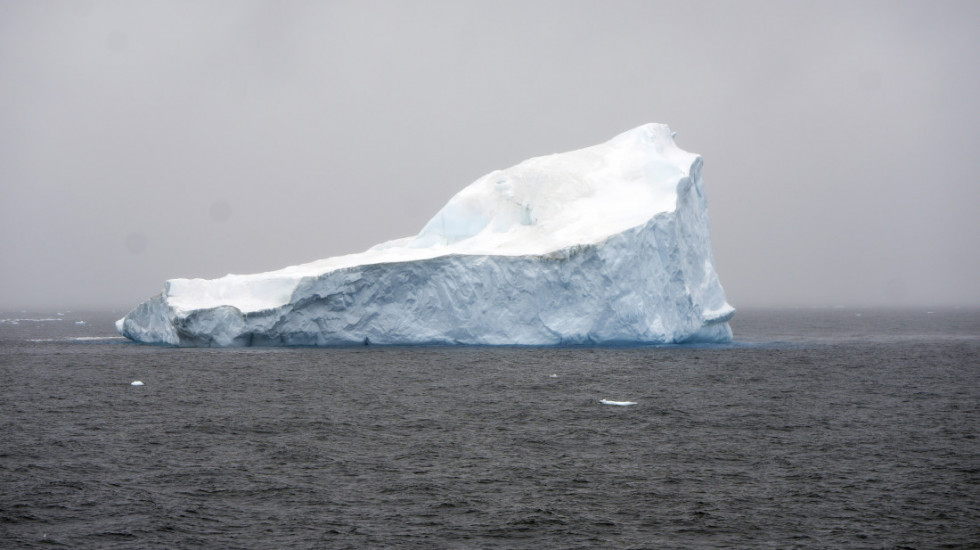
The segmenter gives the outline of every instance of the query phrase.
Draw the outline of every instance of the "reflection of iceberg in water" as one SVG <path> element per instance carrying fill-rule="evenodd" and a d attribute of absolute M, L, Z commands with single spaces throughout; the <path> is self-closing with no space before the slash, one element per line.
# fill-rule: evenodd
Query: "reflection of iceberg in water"
<path fill-rule="evenodd" d="M 396 344 L 461 344 L 512 345 L 677 343 L 731 341 L 728 321 L 735 311 L 727 304 L 713 264 L 700 157 L 677 148 L 667 125 L 647 124 L 590 148 L 531 159 L 511 168 L 487 174 L 454 196 L 416 236 L 384 243 L 364 252 L 253 275 L 229 275 L 215 280 L 175 279 L 167 282 L 163 293 L 138 306 L 116 325 L 120 333 L 139 342 L 194 346 Z"/>

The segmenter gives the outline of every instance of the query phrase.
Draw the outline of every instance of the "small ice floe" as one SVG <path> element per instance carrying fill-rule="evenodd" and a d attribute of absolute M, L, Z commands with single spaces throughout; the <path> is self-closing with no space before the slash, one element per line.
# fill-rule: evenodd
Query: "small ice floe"
<path fill-rule="evenodd" d="M 143 386 L 144 384 L 143 382 L 139 380 L 134 380 L 136 381 L 131 382 L 131 386 Z"/>
<path fill-rule="evenodd" d="M 637 402 L 625 401 L 616 401 L 601 399 L 600 403 L 605 405 L 622 406 L 628 406 L 637 405 Z"/>
<path fill-rule="evenodd" d="M 37 338 L 27 339 L 26 341 L 34 343 L 59 342 L 96 342 L 109 341 L 126 340 L 126 338 L 121 336 L 96 336 L 94 337 L 76 337 L 54 338 Z"/>
<path fill-rule="evenodd" d="M 11 324 L 16 325 L 22 322 L 46 322 L 63 321 L 59 318 L 41 318 L 37 319 L 31 318 L 20 318 L 14 319 L 0 319 L 0 324 Z"/>

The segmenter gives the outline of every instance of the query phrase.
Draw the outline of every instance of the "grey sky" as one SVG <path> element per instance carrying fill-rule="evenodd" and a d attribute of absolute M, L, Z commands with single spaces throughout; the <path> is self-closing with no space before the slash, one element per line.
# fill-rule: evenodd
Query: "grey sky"
<path fill-rule="evenodd" d="M 730 302 L 737 307 L 776 305 L 980 305 L 980 233 L 978 177 L 980 173 L 980 2 L 465 2 L 0 2 L 0 307 L 130 307 L 160 291 L 165 279 L 256 272 L 360 250 L 383 240 L 415 234 L 453 193 L 485 173 L 536 156 L 592 145 L 645 122 L 669 123 L 681 148 L 704 155 L 715 258 Z"/>

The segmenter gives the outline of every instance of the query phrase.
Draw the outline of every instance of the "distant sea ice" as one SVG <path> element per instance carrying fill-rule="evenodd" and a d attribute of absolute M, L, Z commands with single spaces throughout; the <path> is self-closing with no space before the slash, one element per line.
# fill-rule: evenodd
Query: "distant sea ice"
<path fill-rule="evenodd" d="M 626 406 L 637 405 L 637 402 L 625 401 L 614 401 L 603 399 L 599 402 L 605 405 L 622 406 Z"/>

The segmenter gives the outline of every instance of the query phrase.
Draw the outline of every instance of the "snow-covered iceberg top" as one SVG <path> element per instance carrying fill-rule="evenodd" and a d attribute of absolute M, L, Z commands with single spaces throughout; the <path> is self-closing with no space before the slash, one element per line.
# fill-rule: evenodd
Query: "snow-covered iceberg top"
<path fill-rule="evenodd" d="M 491 172 L 458 192 L 415 236 L 382 243 L 366 251 L 254 275 L 229 275 L 214 280 L 174 279 L 167 282 L 162 296 L 149 300 L 116 324 L 121 333 L 135 340 L 187 345 L 225 345 L 250 343 L 277 344 L 398 343 L 485 343 L 534 344 L 577 342 L 658 342 L 731 339 L 726 322 L 734 310 L 727 304 L 713 268 L 699 156 L 678 149 L 666 124 L 645 124 L 598 145 L 574 151 L 529 159 L 511 168 Z M 504 329 L 488 309 L 512 307 L 508 322 L 542 323 L 542 318 L 583 313 L 567 306 L 602 299 L 620 299 L 629 294 L 634 304 L 618 310 L 599 309 L 586 332 L 564 333 L 560 319 L 535 330 Z M 604 280 L 603 288 L 567 284 L 583 267 L 567 261 L 576 251 L 595 248 L 603 258 L 585 274 Z M 488 291 L 491 285 L 514 285 L 513 276 L 530 284 L 525 291 L 559 295 L 549 303 L 532 303 Z M 321 312 L 326 286 L 334 296 L 346 294 L 345 307 L 332 306 Z M 375 282 L 393 292 L 366 291 L 360 282 L 366 273 L 377 274 Z M 686 312 L 682 329 L 674 328 L 678 295 Z M 446 290 L 470 293 L 467 301 L 437 295 Z M 641 288 L 624 288 L 619 284 L 637 284 L 632 276 L 639 275 Z M 635 312 L 635 303 L 647 303 L 650 311 Z M 457 329 L 463 319 L 471 324 L 463 333 Z M 381 310 L 396 319 L 378 320 Z M 652 255 L 639 254 L 645 242 Z M 540 286 L 556 275 L 556 285 Z M 421 300 L 430 304 L 421 310 L 414 306 Z M 408 294 L 389 288 L 401 284 Z M 622 330 L 601 328 L 611 322 Z M 506 271 L 505 281 L 492 279 Z M 408 271 L 419 277 L 405 281 Z M 576 332 L 585 326 L 575 321 Z"/>
<path fill-rule="evenodd" d="M 246 313 L 277 307 L 287 303 L 301 278 L 359 265 L 423 260 L 450 254 L 489 255 L 543 255 L 572 246 L 597 243 L 610 236 L 645 223 L 657 214 L 675 209 L 678 184 L 700 157 L 677 148 L 667 124 L 648 124 L 619 135 L 605 143 L 571 152 L 532 158 L 510 168 L 489 173 L 460 191 L 429 221 L 417 236 L 381 243 L 364 252 L 330 258 L 271 272 L 247 275 L 230 274 L 218 279 L 172 279 L 167 282 L 165 294 L 171 307 L 183 311 L 230 305 Z"/>

